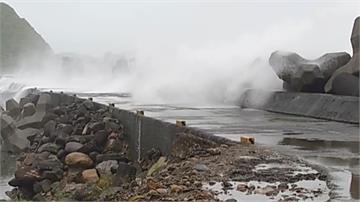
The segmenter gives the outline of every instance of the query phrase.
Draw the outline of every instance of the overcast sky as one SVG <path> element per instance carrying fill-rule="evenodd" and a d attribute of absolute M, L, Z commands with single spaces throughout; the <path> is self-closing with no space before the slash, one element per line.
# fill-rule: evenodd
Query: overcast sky
<path fill-rule="evenodd" d="M 360 13 L 360 1 L 316 1 L 312 0 L 292 1 L 194 1 L 157 1 L 153 0 L 145 1 L 100 0 L 94 1 L 89 0 L 83 1 L 28 0 L 24 1 L 6 0 L 17 12 L 21 16 L 27 19 L 52 47 L 57 52 L 75 52 L 93 55 L 101 55 L 108 51 L 117 52 L 153 47 L 158 49 L 171 50 L 177 47 L 190 47 L 195 49 L 228 45 L 247 37 L 251 38 L 253 46 L 264 45 L 256 41 L 273 40 L 270 48 L 277 49 L 284 48 L 294 50 L 310 57 L 322 53 L 332 51 L 347 51 L 351 53 L 351 47 L 349 41 L 353 21 Z"/>

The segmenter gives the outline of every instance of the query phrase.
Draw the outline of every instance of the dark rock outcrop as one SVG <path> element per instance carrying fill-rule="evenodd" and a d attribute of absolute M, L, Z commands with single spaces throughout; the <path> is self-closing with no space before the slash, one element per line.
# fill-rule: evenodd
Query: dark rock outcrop
<path fill-rule="evenodd" d="M 16 67 L 18 67 L 25 63 L 29 66 L 37 66 L 41 65 L 43 59 L 45 59 L 54 54 L 51 48 L 41 36 L 34 29 L 24 18 L 20 18 L 15 11 L 15 10 L 8 5 L 4 3 L 0 2 L 0 69 L 0 73 L 10 73 L 14 71 Z"/>
<path fill-rule="evenodd" d="M 355 20 L 352 32 L 351 39 L 351 43 L 353 50 L 353 55 L 350 61 L 345 65 L 335 71 L 332 76 L 327 82 L 325 86 L 325 92 L 335 94 L 342 95 L 359 96 L 359 82 L 360 60 L 360 53 L 359 48 L 360 44 L 360 16 L 355 19 Z"/>
<path fill-rule="evenodd" d="M 302 92 L 324 92 L 323 88 L 326 82 L 337 69 L 342 66 L 346 64 L 350 59 L 350 55 L 344 52 L 332 53 L 328 53 L 315 60 L 307 60 L 303 58 L 299 55 L 295 53 L 291 52 L 287 52 L 275 51 L 270 55 L 269 62 L 280 79 L 284 80 L 284 89 L 289 91 Z"/>

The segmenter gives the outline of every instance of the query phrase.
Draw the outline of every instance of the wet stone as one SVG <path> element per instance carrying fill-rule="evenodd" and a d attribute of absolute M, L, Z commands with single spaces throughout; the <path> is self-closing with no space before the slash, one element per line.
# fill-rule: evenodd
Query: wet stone
<path fill-rule="evenodd" d="M 99 179 L 99 177 L 97 173 L 96 169 L 87 169 L 82 172 L 82 179 L 83 179 L 85 183 L 96 183 Z"/>
<path fill-rule="evenodd" d="M 41 145 L 38 150 L 38 154 L 39 153 L 46 151 L 54 154 L 57 154 L 58 150 L 59 152 L 60 147 L 57 145 L 53 143 L 47 143 L 42 145 Z"/>
<path fill-rule="evenodd" d="M 90 141 L 90 142 L 85 143 L 83 147 L 78 150 L 78 151 L 83 153 L 90 154 L 92 152 L 101 152 L 102 150 L 101 145 L 96 144 L 94 141 Z"/>
<path fill-rule="evenodd" d="M 56 128 L 57 130 L 62 132 L 66 134 L 71 134 L 73 129 L 72 125 L 68 124 L 67 124 L 62 123 L 58 124 Z"/>
<path fill-rule="evenodd" d="M 108 132 L 107 132 L 104 130 L 100 130 L 96 132 L 94 138 L 95 142 L 100 145 L 104 145 L 107 141 Z"/>
<path fill-rule="evenodd" d="M 89 124 L 89 129 L 94 132 L 98 132 L 97 131 L 105 129 L 105 124 L 102 122 L 97 122 Z"/>
<path fill-rule="evenodd" d="M 27 117 L 32 115 L 36 112 L 35 105 L 32 103 L 28 103 L 24 105 L 23 108 L 22 113 L 22 117 Z"/>
<path fill-rule="evenodd" d="M 49 121 L 45 124 L 43 128 L 44 128 L 44 135 L 49 137 L 51 133 L 54 133 L 55 132 L 56 122 L 52 120 Z"/>
<path fill-rule="evenodd" d="M 99 163 L 105 161 L 111 160 L 115 160 L 121 162 L 125 162 L 125 163 L 129 162 L 129 159 L 125 156 L 123 154 L 115 153 L 110 153 L 106 154 L 100 154 L 96 156 L 96 162 Z"/>
<path fill-rule="evenodd" d="M 115 160 L 107 160 L 109 161 L 104 161 L 100 163 L 96 166 L 96 168 L 100 174 L 111 175 L 113 170 L 117 170 L 118 166 L 118 162 Z"/>
<path fill-rule="evenodd" d="M 209 171 L 209 169 L 206 165 L 202 164 L 196 164 L 194 167 L 194 169 L 200 172 L 202 172 Z"/>
<path fill-rule="evenodd" d="M 64 149 L 60 149 L 57 154 L 57 156 L 59 159 L 63 159 L 65 157 L 66 153 Z"/>
<path fill-rule="evenodd" d="M 76 142 L 69 142 L 67 143 L 66 143 L 65 147 L 65 151 L 68 153 L 79 151 L 84 145 L 80 143 Z"/>
<path fill-rule="evenodd" d="M 120 162 L 118 165 L 118 170 L 117 168 L 116 174 L 113 179 L 113 184 L 114 186 L 121 185 L 125 183 L 129 182 L 135 179 L 136 173 L 136 168 L 133 166 L 126 163 Z"/>
<path fill-rule="evenodd" d="M 78 152 L 74 152 L 69 154 L 65 157 L 65 164 L 69 165 L 70 166 L 76 167 L 87 168 L 91 167 L 93 165 L 93 161 L 91 160 L 89 156 L 83 153 Z"/>

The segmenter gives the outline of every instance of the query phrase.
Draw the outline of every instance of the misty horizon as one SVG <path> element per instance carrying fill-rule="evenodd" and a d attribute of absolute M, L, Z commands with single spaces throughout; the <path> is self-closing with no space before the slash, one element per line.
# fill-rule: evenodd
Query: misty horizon
<path fill-rule="evenodd" d="M 351 53 L 351 47 L 348 40 L 351 29 L 352 22 L 358 14 L 359 2 L 355 1 L 333 1 L 329 2 L 319 1 L 271 2 L 257 1 L 253 2 L 245 1 L 187 1 L 183 2 L 177 1 L 26 1 L 6 0 L 5 2 L 14 8 L 19 15 L 27 20 L 44 38 L 50 45 L 56 53 L 75 53 L 83 55 L 102 56 L 109 52 L 118 53 L 129 52 L 159 52 L 158 56 L 165 52 L 170 52 L 176 56 L 181 49 L 188 49 L 199 52 L 215 52 L 224 49 L 237 56 L 236 49 L 242 49 L 251 45 L 264 47 L 264 51 L 257 54 L 269 54 L 267 50 L 274 50 L 283 49 L 296 52 L 310 58 L 315 58 L 326 52 L 346 51 Z M 244 41 L 254 43 L 242 45 Z"/>

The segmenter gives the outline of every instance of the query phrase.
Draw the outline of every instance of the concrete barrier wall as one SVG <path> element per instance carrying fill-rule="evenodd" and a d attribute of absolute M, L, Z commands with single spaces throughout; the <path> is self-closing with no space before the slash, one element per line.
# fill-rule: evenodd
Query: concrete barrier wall
<path fill-rule="evenodd" d="M 252 108 L 281 113 L 311 117 L 342 122 L 359 124 L 359 97 L 347 96 L 342 96 L 326 94 L 310 93 L 286 92 L 274 92 L 250 89 L 246 91 L 240 99 L 240 106 L 246 108 Z"/>
<path fill-rule="evenodd" d="M 155 148 L 160 150 L 163 155 L 168 155 L 171 151 L 173 143 L 177 134 L 188 133 L 214 141 L 220 144 L 233 144 L 234 142 L 225 138 L 219 137 L 203 131 L 200 129 L 188 127 L 179 127 L 174 123 L 170 123 L 145 116 L 139 115 L 134 112 L 117 108 L 112 106 L 105 106 L 107 105 L 93 102 L 97 108 L 108 108 L 114 118 L 118 119 L 124 127 L 125 137 L 129 145 L 130 153 L 133 158 L 138 160 L 144 156 L 148 150 Z M 75 101 L 84 100 L 84 99 L 65 94 L 53 93 L 49 93 L 51 96 L 51 105 L 55 106 L 66 103 L 69 104 Z"/>

